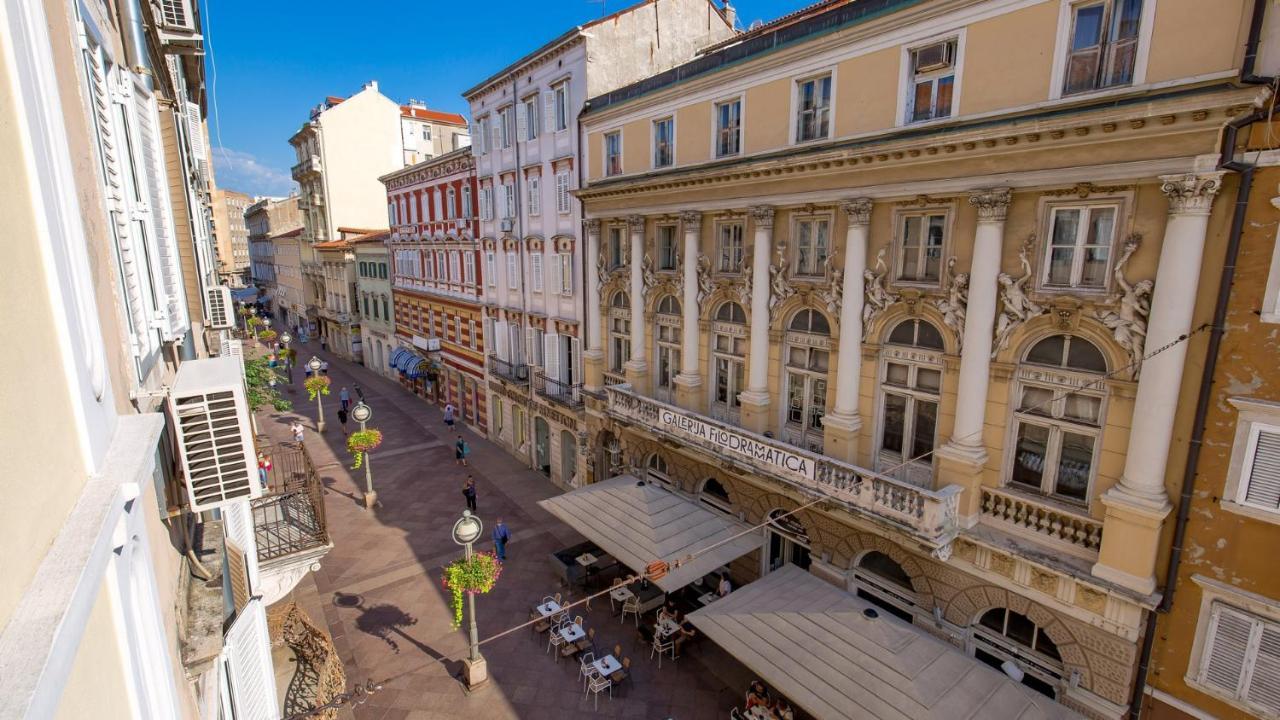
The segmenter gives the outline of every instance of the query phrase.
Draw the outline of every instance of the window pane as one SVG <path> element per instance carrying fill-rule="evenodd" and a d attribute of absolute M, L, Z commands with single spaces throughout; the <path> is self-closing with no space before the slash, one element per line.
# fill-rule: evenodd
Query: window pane
<path fill-rule="evenodd" d="M 1137 38 L 1142 5 L 1142 0 L 1119 0 L 1114 6 L 1111 38 L 1113 42 L 1121 40 Z"/>
<path fill-rule="evenodd" d="M 1110 245 L 1113 232 L 1115 208 L 1093 208 L 1089 214 L 1089 225 L 1086 243 L 1090 245 Z"/>
<path fill-rule="evenodd" d="M 993 608 L 984 614 L 980 620 L 980 624 L 1000 634 L 1004 634 L 1004 625 L 1005 615 L 1007 611 L 1003 608 Z"/>
<path fill-rule="evenodd" d="M 916 344 L 919 347 L 940 350 L 944 349 L 943 339 L 938 329 L 928 322 L 920 322 L 918 326 L 918 336 Z"/>
<path fill-rule="evenodd" d="M 804 384 L 804 377 L 800 375 L 788 374 L 788 422 L 799 424 L 803 422 Z"/>
<path fill-rule="evenodd" d="M 794 367 L 798 367 L 802 368 L 806 366 L 807 354 L 805 348 L 799 348 L 794 347 L 789 348 L 788 357 L 788 364 Z"/>
<path fill-rule="evenodd" d="M 925 238 L 926 246 L 926 254 L 924 278 L 928 280 L 937 280 L 940 276 L 941 258 L 943 238 L 943 216 L 929 216 L 928 221 L 927 237 Z"/>
<path fill-rule="evenodd" d="M 1109 247 L 1090 247 L 1084 249 L 1084 255 L 1080 282 L 1080 286 L 1093 287 L 1104 287 L 1106 283 L 1106 275 L 1109 253 Z"/>
<path fill-rule="evenodd" d="M 941 372 L 933 369 L 919 368 L 917 371 L 917 378 L 916 387 L 919 389 L 934 392 L 940 391 L 940 384 Z"/>
<path fill-rule="evenodd" d="M 1018 613 L 1009 611 L 1006 636 L 1010 639 L 1026 647 L 1031 648 L 1033 644 L 1036 629 L 1036 625 L 1027 617 Z"/>
<path fill-rule="evenodd" d="M 922 462 L 932 462 L 931 454 L 934 444 L 937 409 L 937 404 L 932 402 L 925 402 L 917 400 L 915 404 L 916 411 L 913 432 L 913 443 L 911 456 Z"/>
<path fill-rule="evenodd" d="M 1103 4 L 1099 4 L 1077 8 L 1071 49 L 1075 51 L 1099 45 L 1102 39 L 1102 25 L 1104 10 Z"/>
<path fill-rule="evenodd" d="M 884 400 L 884 426 L 882 444 L 882 449 L 901 454 L 904 446 L 905 422 L 907 399 L 903 397 L 891 394 L 886 394 Z"/>
<path fill-rule="evenodd" d="M 908 387 L 909 370 L 908 366 L 896 363 L 887 363 L 885 383 L 901 387 Z"/>
<path fill-rule="evenodd" d="M 1077 421 L 1092 424 L 1097 424 L 1100 414 L 1101 398 L 1075 394 L 1067 394 L 1064 403 L 1064 417 Z"/>
<path fill-rule="evenodd" d="M 915 344 L 914 332 L 915 328 L 915 322 L 910 320 L 899 323 L 891 332 L 887 342 L 894 344 L 906 345 L 910 346 Z"/>
<path fill-rule="evenodd" d="M 1100 350 L 1091 343 L 1078 337 L 1073 337 L 1068 348 L 1066 366 L 1073 369 L 1095 372 L 1106 372 L 1106 362 Z"/>
<path fill-rule="evenodd" d="M 1086 501 L 1092 461 L 1094 438 L 1074 433 L 1064 432 L 1062 436 L 1062 444 L 1056 481 L 1056 493 L 1080 501 Z"/>
<path fill-rule="evenodd" d="M 821 429 L 822 425 L 822 418 L 825 413 L 825 406 L 827 390 L 827 384 L 825 380 L 813 379 L 811 387 L 811 393 L 809 413 L 809 427 L 813 429 Z"/>
<path fill-rule="evenodd" d="M 729 362 L 722 358 L 716 358 L 716 383 L 715 398 L 716 402 L 724 404 L 728 402 L 729 386 Z"/>
<path fill-rule="evenodd" d="M 938 118 L 950 117 L 954 82 L 954 76 L 948 76 L 938 80 L 937 95 L 933 117 Z"/>
<path fill-rule="evenodd" d="M 1022 398 L 1019 410 L 1047 416 L 1052 415 L 1052 404 L 1054 393 L 1049 389 L 1037 387 L 1024 387 Z"/>
<path fill-rule="evenodd" d="M 1058 367 L 1062 366 L 1064 353 L 1065 336 L 1055 335 L 1040 341 L 1029 351 L 1026 357 L 1026 362 Z"/>
<path fill-rule="evenodd" d="M 1081 210 L 1072 208 L 1070 209 L 1057 209 L 1053 215 L 1053 228 L 1051 242 L 1051 246 L 1073 246 L 1076 241 Z"/>
<path fill-rule="evenodd" d="M 1038 491 L 1041 489 L 1049 432 L 1048 428 L 1023 423 L 1019 425 L 1015 449 L 1015 454 L 1011 481 Z"/>
<path fill-rule="evenodd" d="M 809 369 L 816 371 L 823 372 L 827 371 L 829 367 L 829 355 L 827 351 L 814 350 L 810 350 L 810 358 Z"/>
<path fill-rule="evenodd" d="M 1096 85 L 1101 55 L 1101 50 L 1096 48 L 1079 51 L 1072 54 L 1068 61 L 1064 93 L 1069 94 L 1093 89 Z"/>

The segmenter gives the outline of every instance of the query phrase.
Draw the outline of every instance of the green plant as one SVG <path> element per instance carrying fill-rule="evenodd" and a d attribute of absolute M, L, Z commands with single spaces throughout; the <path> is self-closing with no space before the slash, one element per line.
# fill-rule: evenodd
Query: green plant
<path fill-rule="evenodd" d="M 257 336 L 260 341 L 264 343 L 270 343 L 275 341 L 278 336 L 277 331 L 266 329 L 258 332 Z"/>
<path fill-rule="evenodd" d="M 309 395 L 309 400 L 315 400 L 318 395 L 330 395 L 330 385 L 331 381 L 329 377 L 320 375 L 316 375 L 306 379 L 304 383 L 304 387 L 307 391 Z"/>
<path fill-rule="evenodd" d="M 264 324 L 262 318 L 255 316 L 250 316 L 247 320 L 247 325 L 251 328 L 255 328 Z"/>
<path fill-rule="evenodd" d="M 459 628 L 462 622 L 462 608 L 463 594 L 486 594 L 493 588 L 502 571 L 502 564 L 493 552 L 478 552 L 469 557 L 456 560 L 445 567 L 442 580 L 445 588 L 450 591 L 453 614 L 452 628 Z"/>
<path fill-rule="evenodd" d="M 273 369 L 269 367 L 266 357 L 265 358 L 245 359 L 244 363 L 247 394 L 247 400 L 251 410 L 255 410 L 264 405 L 269 404 L 276 410 L 282 412 L 292 409 L 292 403 L 283 397 L 272 385 L 273 379 L 278 381 L 278 377 Z"/>
<path fill-rule="evenodd" d="M 382 443 L 383 437 L 381 431 L 374 429 L 365 429 L 353 432 L 347 439 L 347 449 L 356 459 L 351 469 L 358 469 L 363 465 L 365 453 L 377 448 Z"/>

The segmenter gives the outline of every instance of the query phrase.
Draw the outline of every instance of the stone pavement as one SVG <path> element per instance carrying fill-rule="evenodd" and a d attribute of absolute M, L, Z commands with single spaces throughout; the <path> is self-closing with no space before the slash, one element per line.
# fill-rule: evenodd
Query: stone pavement
<path fill-rule="evenodd" d="M 333 393 L 324 398 L 327 428 L 322 437 L 314 431 L 315 402 L 308 402 L 296 369 L 292 413 L 260 413 L 259 430 L 277 440 L 287 439 L 289 424 L 300 415 L 307 429 L 305 442 L 325 483 L 327 522 L 334 545 L 319 571 L 304 578 L 290 597 L 329 628 L 351 684 L 385 680 L 384 689 L 341 716 L 361 720 L 453 718 L 569 718 L 594 716 L 686 720 L 727 717 L 751 678 L 747 669 L 705 638 L 674 663 L 649 661 L 650 649 L 636 642 L 633 624 L 621 625 L 605 596 L 583 613 L 588 627 L 596 628 L 598 648 L 622 647 L 622 655 L 632 659 L 633 680 L 611 700 L 601 696 L 598 712 L 581 690 L 577 659 L 557 663 L 546 651 L 546 637 L 523 629 L 482 646 L 492 679 L 488 686 L 469 695 L 457 678 L 467 646 L 466 631 L 450 629 L 451 612 L 441 580 L 442 567 L 462 553 L 451 537 L 451 527 L 466 505 L 461 490 L 468 472 L 476 476 L 479 515 L 487 526 L 479 550 L 492 549 L 489 532 L 498 517 L 504 517 L 512 534 L 502 575 L 493 592 L 475 598 L 481 639 L 526 621 L 529 608 L 547 594 L 564 591 L 569 598 L 581 597 L 581 589 L 561 589 L 547 557 L 553 552 L 583 538 L 535 504 L 559 492 L 550 482 L 468 428 L 461 431 L 472 448 L 469 468 L 456 465 L 452 448 L 458 432 L 449 433 L 437 410 L 383 377 L 320 350 L 316 342 L 297 346 L 300 362 L 315 354 L 329 362 Z M 380 505 L 371 512 L 362 508 L 363 471 L 352 471 L 337 413 L 339 388 L 347 386 L 355 402 L 357 381 L 375 415 L 370 425 L 384 432 L 384 445 L 370 455 Z"/>

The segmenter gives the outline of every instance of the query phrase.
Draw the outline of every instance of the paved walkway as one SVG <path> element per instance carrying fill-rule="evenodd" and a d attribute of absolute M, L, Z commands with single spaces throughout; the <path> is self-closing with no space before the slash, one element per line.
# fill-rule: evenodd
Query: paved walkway
<path fill-rule="evenodd" d="M 544 476 L 520 465 L 513 457 L 467 428 L 461 431 L 472 448 L 470 468 L 454 462 L 452 446 L 458 433 L 449 433 L 438 410 L 372 371 L 319 351 L 316 341 L 298 347 L 300 361 L 316 354 L 330 363 L 332 394 L 324 398 L 327 428 L 322 437 L 314 431 L 315 403 L 307 401 L 299 370 L 295 372 L 294 413 L 261 413 L 259 431 L 281 441 L 288 437 L 288 424 L 301 415 L 307 428 L 305 442 L 326 485 L 326 516 L 334 545 L 319 571 L 302 580 L 291 598 L 329 628 L 351 683 L 387 679 L 384 690 L 342 716 L 363 720 L 617 717 L 686 720 L 727 717 L 751 677 L 743 666 L 705 638 L 676 662 L 651 663 L 649 648 L 636 643 L 633 624 L 621 625 L 605 598 L 585 614 L 587 626 L 596 628 L 599 648 L 622 645 L 622 655 L 633 659 L 633 682 L 611 699 L 600 697 L 598 712 L 582 693 L 576 660 L 556 662 L 545 651 L 546 637 L 523 630 L 482 646 L 493 682 L 470 695 L 456 678 L 467 646 L 465 631 L 450 629 L 451 610 L 441 580 L 442 566 L 461 555 L 449 532 L 465 505 L 461 490 L 467 473 L 474 474 L 478 489 L 478 513 L 487 527 L 478 549 L 490 549 L 489 530 L 500 515 L 513 535 L 504 571 L 494 591 L 476 598 L 481 638 L 527 621 L 528 608 L 544 595 L 562 591 L 547 559 L 551 553 L 583 538 L 535 504 L 559 492 Z M 362 508 L 363 471 L 352 471 L 337 414 L 339 388 L 347 386 L 354 400 L 357 381 L 375 414 L 370 426 L 384 431 L 384 445 L 372 454 L 373 479 L 381 505 L 371 512 Z"/>

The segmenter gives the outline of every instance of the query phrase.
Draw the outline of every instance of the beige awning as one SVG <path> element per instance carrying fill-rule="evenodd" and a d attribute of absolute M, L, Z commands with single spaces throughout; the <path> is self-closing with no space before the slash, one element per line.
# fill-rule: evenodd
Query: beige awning
<path fill-rule="evenodd" d="M 716 545 L 714 549 L 671 571 L 655 583 L 664 591 L 671 592 L 693 582 L 723 565 L 761 546 L 764 536 L 756 532 L 716 544 L 748 528 L 735 519 L 678 494 L 656 482 L 645 482 L 629 474 L 576 489 L 556 497 L 539 501 L 540 505 L 633 570 L 642 571 L 654 560 L 673 561 L 694 552 Z"/>
<path fill-rule="evenodd" d="M 968 719 L 975 718 L 1034 720 L 1078 717 L 1073 711 L 1022 685 L 941 640 L 881 610 L 876 618 L 868 618 L 863 611 L 874 606 L 790 564 L 689 615 L 696 627 L 797 705 L 817 718 L 875 718 L 883 720 Z"/>

